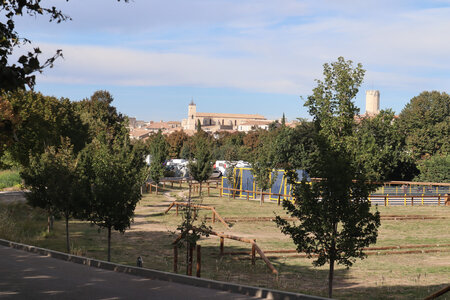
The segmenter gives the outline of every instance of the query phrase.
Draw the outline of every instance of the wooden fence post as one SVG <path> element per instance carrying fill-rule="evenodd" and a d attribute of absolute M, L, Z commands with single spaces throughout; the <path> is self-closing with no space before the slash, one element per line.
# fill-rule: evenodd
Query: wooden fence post
<path fill-rule="evenodd" d="M 215 213 L 216 212 L 212 211 L 212 223 L 215 223 Z"/>
<path fill-rule="evenodd" d="M 250 194 L 248 190 L 246 195 L 247 201 L 249 201 L 249 194 Z"/>
<path fill-rule="evenodd" d="M 278 206 L 280 206 L 280 200 L 281 196 L 279 193 L 278 198 Z"/>
<path fill-rule="evenodd" d="M 158 195 L 158 184 L 156 184 L 155 188 L 156 186 L 156 195 Z"/>
<path fill-rule="evenodd" d="M 176 206 L 176 216 L 178 216 L 179 205 L 177 203 Z"/>
<path fill-rule="evenodd" d="M 197 245 L 197 250 L 196 248 L 197 254 L 197 262 L 196 275 L 197 277 L 201 277 L 201 245 Z"/>
<path fill-rule="evenodd" d="M 150 182 L 149 187 L 149 191 L 151 195 L 152 193 L 152 185 Z"/>
<path fill-rule="evenodd" d="M 411 196 L 411 206 L 415 205 L 414 204 L 414 196 Z"/>
<path fill-rule="evenodd" d="M 439 193 L 438 198 L 438 206 L 440 206 L 440 199 L 441 195 Z"/>
<path fill-rule="evenodd" d="M 173 263 L 174 273 L 177 273 L 178 269 L 177 267 L 178 263 L 178 246 L 176 245 L 175 244 L 173 249 L 174 251 L 174 258 Z"/>
<path fill-rule="evenodd" d="M 223 255 L 224 251 L 224 238 L 222 237 L 220 237 L 220 255 Z"/>
<path fill-rule="evenodd" d="M 171 188 L 173 188 L 173 181 L 171 181 Z"/>
<path fill-rule="evenodd" d="M 223 188 L 219 188 L 219 197 L 222 197 L 223 192 Z"/>
<path fill-rule="evenodd" d="M 210 187 L 209 183 L 207 183 L 208 197 L 210 197 Z"/>

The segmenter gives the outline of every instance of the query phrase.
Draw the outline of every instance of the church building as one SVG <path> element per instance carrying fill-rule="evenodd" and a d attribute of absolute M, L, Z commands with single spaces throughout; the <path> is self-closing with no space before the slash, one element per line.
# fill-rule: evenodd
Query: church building
<path fill-rule="evenodd" d="M 257 121 L 262 122 L 266 122 L 270 123 L 271 121 L 267 120 L 264 116 L 256 114 L 240 114 L 218 113 L 202 113 L 196 111 L 196 105 L 192 100 L 188 107 L 188 118 L 182 120 L 182 128 L 185 130 L 195 130 L 199 120 L 203 130 L 207 131 L 214 132 L 221 130 L 238 130 L 240 125 L 243 125 L 252 122 Z"/>

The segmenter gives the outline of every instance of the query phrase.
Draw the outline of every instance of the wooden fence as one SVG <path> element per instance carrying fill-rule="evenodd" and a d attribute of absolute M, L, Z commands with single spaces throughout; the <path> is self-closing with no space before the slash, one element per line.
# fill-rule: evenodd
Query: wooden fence
<path fill-rule="evenodd" d="M 188 203 L 173 201 L 169 206 L 164 213 L 166 214 L 174 205 L 176 208 L 176 214 L 178 217 L 179 206 L 191 207 L 201 209 L 211 210 L 212 212 L 212 222 L 215 223 L 215 218 L 217 217 L 221 223 L 222 223 L 228 228 L 230 228 L 223 218 L 219 215 L 215 209 L 215 207 L 205 206 L 206 205 L 188 204 Z"/>

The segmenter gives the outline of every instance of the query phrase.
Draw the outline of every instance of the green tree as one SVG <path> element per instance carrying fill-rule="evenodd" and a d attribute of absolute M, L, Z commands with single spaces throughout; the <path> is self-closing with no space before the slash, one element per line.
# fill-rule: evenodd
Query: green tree
<path fill-rule="evenodd" d="M 36 17 L 40 15 L 45 15 L 49 17 L 49 21 L 59 23 L 70 19 L 70 17 L 64 14 L 54 6 L 48 7 L 41 5 L 42 0 L 4 0 L 0 5 L 0 13 L 2 17 L 0 23 L 0 90 L 11 91 L 19 89 L 23 89 L 27 86 L 33 88 L 35 84 L 35 74 L 42 71 L 48 67 L 52 67 L 56 59 L 62 56 L 62 50 L 57 50 L 55 55 L 42 62 L 39 57 L 41 53 L 40 49 L 36 47 L 22 55 L 18 56 L 15 50 L 28 44 L 32 44 L 30 40 L 20 35 L 16 30 L 15 22 L 17 17 L 25 15 Z M 11 64 L 14 59 L 18 60 Z"/>
<path fill-rule="evenodd" d="M 368 196 L 373 186 L 367 185 L 364 170 L 356 161 L 354 121 L 354 116 L 359 112 L 351 100 L 356 96 L 363 79 L 364 71 L 359 63 L 355 68 L 351 62 L 339 57 L 337 62 L 324 65 L 324 81 L 317 80 L 317 87 L 313 89 L 313 95 L 309 96 L 305 104 L 309 108 L 309 112 L 313 117 L 317 133 L 316 140 L 317 150 L 312 154 L 312 163 L 309 172 L 312 177 L 318 177 L 323 180 L 309 184 L 303 179 L 301 185 L 294 184 L 295 178 L 290 179 L 293 186 L 294 203 L 284 201 L 283 206 L 291 216 L 298 218 L 299 222 L 291 223 L 277 215 L 276 222 L 283 233 L 290 235 L 297 246 L 297 250 L 306 252 L 310 258 L 314 253 L 318 258 L 312 264 L 319 266 L 329 263 L 329 297 L 332 297 L 333 280 L 335 263 L 342 264 L 350 268 L 356 258 L 365 258 L 363 248 L 377 241 L 377 229 L 380 224 L 379 213 L 371 213 Z"/>
<path fill-rule="evenodd" d="M 213 170 L 212 154 L 211 149 L 211 145 L 208 139 L 200 135 L 197 135 L 194 140 L 195 147 L 194 156 L 194 160 L 190 160 L 188 164 L 188 168 L 190 176 L 200 184 L 200 196 L 202 191 L 202 183 L 206 181 L 210 176 Z"/>
<path fill-rule="evenodd" d="M 82 180 L 85 194 L 89 202 L 88 208 L 86 212 L 86 218 L 95 224 L 108 230 L 108 249 L 107 260 L 111 261 L 111 233 L 112 229 L 117 230 L 123 233 L 131 224 L 137 202 L 141 199 L 141 187 L 145 180 L 146 168 L 142 148 L 136 149 L 122 140 L 116 139 L 108 143 L 95 139 L 81 152 L 80 163 L 80 170 L 83 175 Z"/>
<path fill-rule="evenodd" d="M 435 154 L 435 155 L 427 159 L 420 161 L 418 166 L 420 173 L 415 179 L 416 181 L 429 182 L 435 182 L 446 183 L 450 182 L 450 154 L 445 155 Z"/>
<path fill-rule="evenodd" d="M 450 96 L 448 93 L 435 91 L 430 92 L 426 91 L 413 98 L 405 107 L 399 115 L 398 122 L 401 134 L 406 137 L 406 147 L 416 161 L 425 158 L 430 157 L 438 153 L 446 155 L 450 152 L 450 141 L 449 137 L 450 127 Z"/>
<path fill-rule="evenodd" d="M 260 202 L 261 206 L 263 202 L 263 192 L 271 187 L 276 180 L 277 172 L 273 172 L 275 160 L 274 149 L 272 145 L 273 139 L 271 133 L 267 133 L 260 137 L 260 142 L 257 148 L 254 153 L 251 157 L 249 161 L 251 165 L 251 172 L 253 176 L 257 186 L 259 187 L 261 193 Z"/>
<path fill-rule="evenodd" d="M 155 137 L 154 137 L 150 146 L 150 153 L 151 157 L 149 174 L 151 179 L 158 185 L 162 177 L 164 177 L 164 170 L 165 172 L 164 162 L 166 161 L 168 154 L 168 148 L 166 140 L 162 134 L 161 130 L 159 130 Z"/>
<path fill-rule="evenodd" d="M 408 156 L 404 147 L 404 139 L 401 135 L 394 117 L 394 112 L 391 110 L 382 110 L 379 114 L 374 117 L 369 117 L 363 118 L 357 127 L 356 131 L 357 144 L 355 148 L 357 152 L 356 156 L 357 162 L 362 165 L 369 180 L 379 182 L 389 180 L 402 179 L 404 178 L 397 178 L 399 169 L 408 161 Z"/>
<path fill-rule="evenodd" d="M 26 168 L 29 164 L 29 156 L 37 156 L 43 153 L 46 147 L 53 146 L 59 147 L 61 141 L 61 137 L 65 137 L 69 138 L 74 148 L 75 153 L 79 152 L 84 146 L 87 140 L 87 126 L 82 121 L 76 110 L 76 105 L 65 98 L 58 99 L 54 97 L 45 96 L 40 93 L 21 91 L 3 93 L 0 99 L 0 103 L 3 103 L 6 109 L 0 112 L 0 118 L 6 126 L 0 126 L 2 139 L 0 147 L 9 151 L 13 159 Z"/>
<path fill-rule="evenodd" d="M 93 93 L 91 97 L 75 103 L 77 111 L 83 123 L 87 125 L 89 129 L 89 140 L 92 140 L 100 135 L 105 136 L 101 138 L 111 141 L 119 137 L 121 139 L 129 139 L 129 132 L 127 128 L 128 122 L 126 117 L 117 111 L 116 107 L 111 105 L 114 100 L 113 96 L 108 91 L 100 90 Z"/>
<path fill-rule="evenodd" d="M 73 145 L 70 144 L 70 140 L 67 138 L 62 141 L 61 146 L 57 147 L 51 146 L 46 148 L 44 153 L 31 157 L 30 162 L 30 166 L 22 170 L 21 175 L 30 191 L 27 195 L 28 202 L 33 206 L 45 209 L 49 213 L 48 231 L 50 231 L 51 218 L 56 214 L 62 214 L 65 220 L 66 232 L 66 249 L 70 254 L 69 219 L 77 214 L 78 210 L 83 204 L 83 198 L 81 193 L 79 176 L 77 166 L 77 158 L 73 151 Z"/>

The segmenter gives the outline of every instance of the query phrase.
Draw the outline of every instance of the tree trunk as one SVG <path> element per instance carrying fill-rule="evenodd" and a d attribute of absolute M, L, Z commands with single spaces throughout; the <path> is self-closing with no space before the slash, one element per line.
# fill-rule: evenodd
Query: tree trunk
<path fill-rule="evenodd" d="M 260 202 L 260 206 L 262 206 L 263 200 L 263 189 L 261 188 Z"/>
<path fill-rule="evenodd" d="M 332 298 L 333 281 L 334 275 L 334 267 L 336 255 L 336 246 L 337 226 L 337 222 L 335 222 L 333 228 L 332 238 L 331 245 L 329 252 L 330 261 L 328 286 L 328 290 L 329 298 Z"/>
<path fill-rule="evenodd" d="M 332 298 L 333 281 L 334 273 L 334 257 L 332 258 L 330 258 L 329 278 L 328 283 L 328 297 L 331 298 Z"/>
<path fill-rule="evenodd" d="M 51 216 L 49 213 L 47 223 L 47 233 L 50 233 L 51 229 Z"/>
<path fill-rule="evenodd" d="M 70 247 L 69 230 L 69 216 L 67 215 L 65 215 L 66 234 L 66 245 L 67 253 L 70 254 Z"/>
<path fill-rule="evenodd" d="M 108 248 L 107 261 L 110 262 L 111 260 L 111 226 L 109 226 L 108 229 Z"/>

